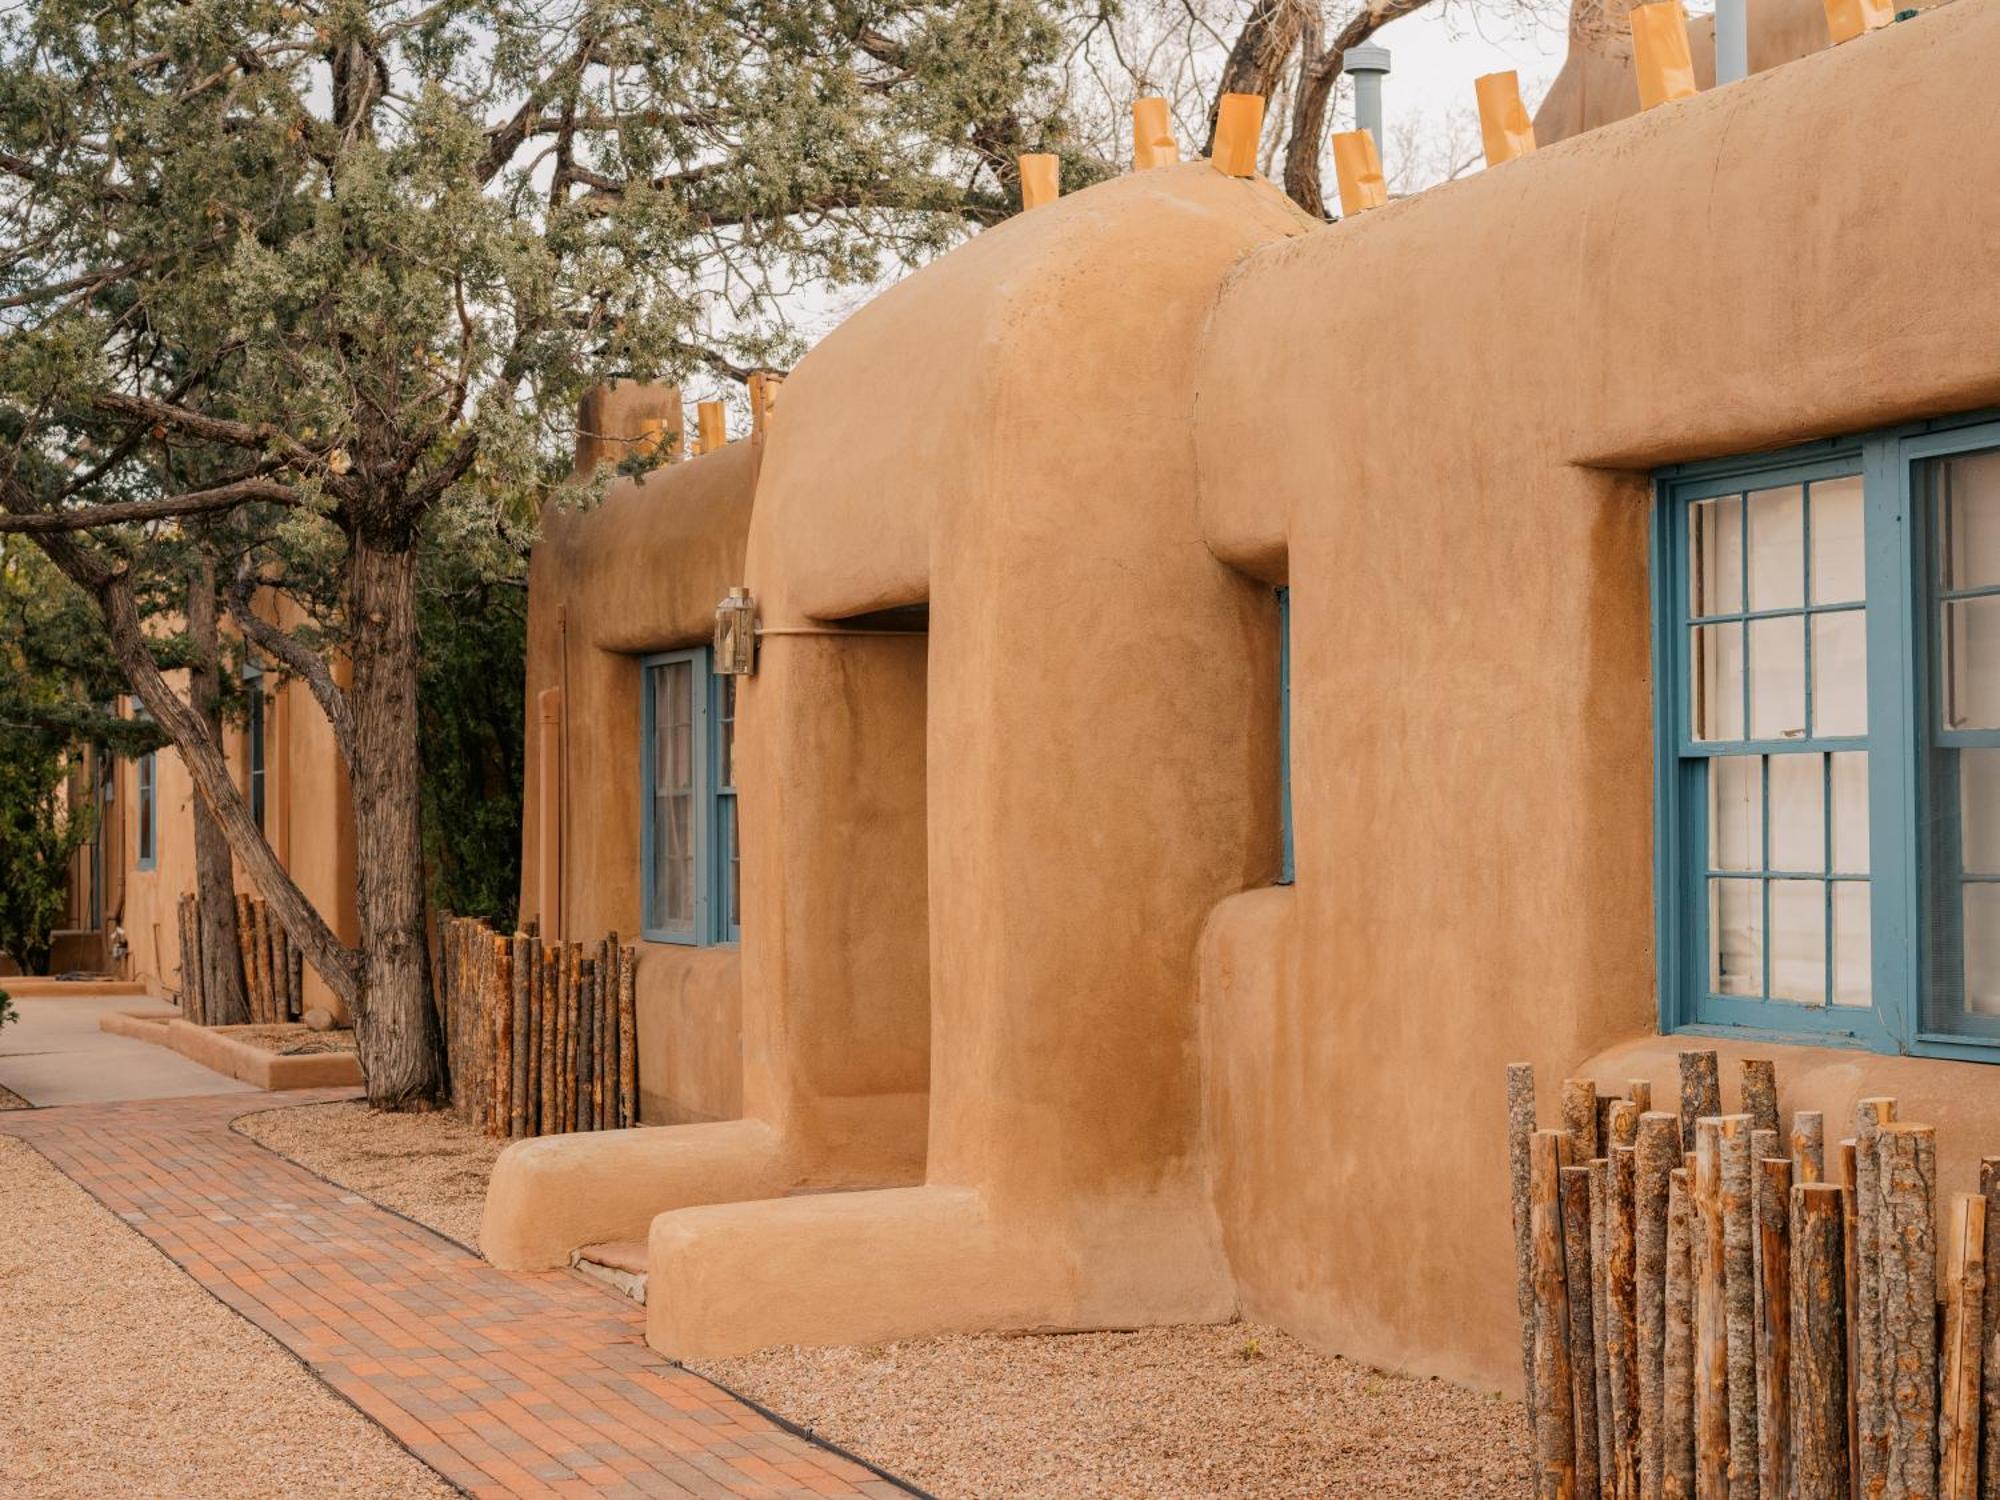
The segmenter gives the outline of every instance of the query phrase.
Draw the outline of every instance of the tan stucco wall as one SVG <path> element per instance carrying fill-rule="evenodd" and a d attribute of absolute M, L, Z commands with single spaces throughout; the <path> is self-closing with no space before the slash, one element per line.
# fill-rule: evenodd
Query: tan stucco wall
<path fill-rule="evenodd" d="M 835 1071 L 828 1055 L 803 1063 L 797 1036 L 759 1037 L 749 1018 L 817 1027 L 862 1003 L 893 1033 L 895 1010 L 928 991 L 929 1137 L 922 1187 L 688 1208 L 653 1221 L 648 1335 L 663 1350 L 691 1354 L 784 1341 L 874 1340 L 955 1328 L 1120 1326 L 1227 1315 L 1233 1303 L 1203 1160 L 1193 956 L 1202 922 L 1218 898 L 1276 874 L 1276 612 L 1269 588 L 1222 567 L 1203 544 L 1194 502 L 1189 402 L 1195 341 L 1223 270 L 1253 247 L 1307 227 L 1277 192 L 1195 164 L 1118 180 L 1004 224 L 884 293 L 805 359 L 784 386 L 754 511 L 747 571 L 768 628 L 927 602 L 926 795 L 927 984 L 889 994 L 814 977 L 828 942 L 876 941 L 909 923 L 913 904 L 874 888 L 918 860 L 839 859 L 820 760 L 840 739 L 823 690 L 838 660 L 864 661 L 869 643 L 768 637 L 740 720 L 747 788 L 781 800 L 746 817 L 746 1042 L 750 1094 L 809 1095 Z M 831 930 L 814 919 L 847 883 L 860 889 Z M 864 683 L 862 707 L 892 695 Z"/>
<path fill-rule="evenodd" d="M 642 1118 L 649 1123 L 734 1119 L 742 1112 L 739 955 L 734 947 L 702 948 L 647 942 L 641 935 L 641 655 L 704 643 L 712 634 L 715 603 L 740 580 L 757 455 L 746 440 L 694 461 L 658 467 L 641 481 L 617 480 L 594 508 L 548 513 L 530 564 L 523 811 L 522 920 L 540 920 L 538 873 L 542 859 L 542 737 L 536 704 L 544 689 L 563 690 L 562 929 L 567 936 L 591 941 L 614 931 L 640 950 L 636 976 Z M 592 408 L 598 443 L 624 420 L 663 419 L 666 409 L 643 388 L 621 388 Z"/>
<path fill-rule="evenodd" d="M 1534 116 L 1536 138 L 1543 146 L 1636 114 L 1640 109 L 1629 20 L 1630 0 L 1573 0 L 1570 27 L 1570 46 L 1563 65 Z M 1823 0 L 1758 0 L 1748 6 L 1749 66 L 1753 75 L 1823 52 L 1832 45 Z M 1715 44 L 1713 15 L 1690 16 L 1688 26 L 1691 58 L 1698 86 L 1705 91 L 1715 85 Z M 1942 0 L 1908 0 L 1897 8 L 1928 8 Z"/>
<path fill-rule="evenodd" d="M 2000 8 L 1964 4 L 1262 252 L 1233 275 L 1216 315 L 1196 383 L 1203 517 L 1217 555 L 1267 575 L 1287 560 L 1292 581 L 1295 891 L 1226 902 L 1205 936 L 1203 978 L 1217 1198 L 1244 1309 L 1368 1361 L 1510 1387 L 1518 1382 L 1503 1135 L 1503 1066 L 1530 1059 L 1547 1089 L 1604 1049 L 1654 1030 L 1647 517 L 1653 465 L 1767 448 L 2000 401 L 1999 132 L 1993 129 L 1990 59 L 2000 53 Z M 1924 1063 L 1897 1073 L 1910 1109 L 1992 1148 L 1984 1117 L 1949 1112 L 1993 1083 L 1972 1065 Z"/>

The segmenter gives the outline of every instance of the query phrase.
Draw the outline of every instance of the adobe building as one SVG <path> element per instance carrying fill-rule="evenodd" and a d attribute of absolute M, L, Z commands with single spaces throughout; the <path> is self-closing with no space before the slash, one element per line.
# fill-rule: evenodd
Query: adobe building
<path fill-rule="evenodd" d="M 1988 108 L 2000 9 L 1953 5 L 1722 88 L 1556 141 L 1520 160 L 1328 226 L 1301 217 L 1275 188 L 1194 162 L 1109 181 L 987 231 L 864 306 L 792 372 L 765 431 L 553 522 L 532 581 L 530 837 L 523 915 L 641 936 L 643 1129 L 517 1142 L 495 1169 L 482 1243 L 502 1266 L 551 1266 L 606 1240 L 645 1263 L 650 1341 L 676 1357 L 986 1329 L 1085 1329 L 1250 1316 L 1369 1363 L 1512 1390 L 1520 1381 L 1504 1128 L 1506 1064 L 1671 1092 L 1684 1032 L 1725 1054 L 1776 1056 L 1784 1106 L 1849 1119 L 1857 1096 L 1888 1092 L 1940 1128 L 1942 1189 L 1965 1189 L 2000 1136 L 2000 679 L 2000 145 Z M 715 602 L 745 586 L 761 627 L 754 675 L 713 674 Z"/>
<path fill-rule="evenodd" d="M 139 757 L 112 756 L 97 748 L 87 754 L 71 781 L 71 798 L 94 807 L 97 831 L 73 861 L 68 913 L 51 954 L 51 971 L 96 974 L 143 983 L 152 994 L 177 998 L 183 986 L 177 913 L 181 897 L 196 890 L 193 782 L 177 752 L 168 746 Z M 251 668 L 242 684 L 251 704 L 243 722 L 224 725 L 223 750 L 237 785 L 278 857 L 344 942 L 358 936 L 351 793 L 329 726 L 304 685 Z M 307 965 L 301 1003 L 343 1018 L 346 1010 Z M 117 701 L 120 718 L 144 712 L 129 695 Z M 238 866 L 237 889 L 255 895 L 255 887 Z M 167 679 L 184 692 L 184 672 Z"/>

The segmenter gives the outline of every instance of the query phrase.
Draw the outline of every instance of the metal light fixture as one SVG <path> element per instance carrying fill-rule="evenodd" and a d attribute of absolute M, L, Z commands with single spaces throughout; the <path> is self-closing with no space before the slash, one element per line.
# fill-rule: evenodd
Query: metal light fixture
<path fill-rule="evenodd" d="M 756 644 L 755 605 L 747 587 L 733 586 L 716 608 L 714 639 L 714 672 L 720 675 L 746 676 L 754 674 Z"/>

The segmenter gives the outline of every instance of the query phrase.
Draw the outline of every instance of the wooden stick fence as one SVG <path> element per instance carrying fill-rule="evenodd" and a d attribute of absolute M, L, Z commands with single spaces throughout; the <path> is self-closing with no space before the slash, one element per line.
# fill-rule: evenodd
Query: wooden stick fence
<path fill-rule="evenodd" d="M 249 1005 L 251 1024 L 279 1024 L 299 1018 L 303 1007 L 303 953 L 291 944 L 285 929 L 263 899 L 238 893 L 236 897 L 238 948 L 235 958 Z M 199 904 L 194 893 L 184 893 L 178 903 L 177 918 L 181 960 L 181 1005 L 184 1018 L 202 1025 L 218 1024 L 204 990 Z"/>
<path fill-rule="evenodd" d="M 479 919 L 444 917 L 438 926 L 437 995 L 450 1066 L 453 1110 L 491 1135 L 511 1138 L 632 1126 L 638 1123 L 637 1035 L 635 1005 L 636 951 L 619 945 L 616 933 L 594 944 L 550 942 L 529 931 L 503 936 Z"/>
<path fill-rule="evenodd" d="M 1987 1253 L 1988 1219 L 2000 1219 L 2000 1155 L 1982 1159 L 1979 1192 L 1956 1195 L 1943 1214 L 1945 1273 L 1940 1286 L 1935 1127 L 1898 1120 L 1893 1098 L 1860 1100 L 1853 1137 L 1830 1159 L 1822 1116 L 1801 1111 L 1782 1129 L 1775 1071 L 1769 1060 L 1743 1061 L 1739 1113 L 1724 1114 L 1716 1053 L 1682 1052 L 1678 1110 L 1655 1111 L 1643 1082 L 1622 1098 L 1599 1099 L 1589 1080 L 1564 1080 L 1559 1096 L 1560 1129 L 1538 1129 L 1532 1068 L 1508 1068 L 1509 1161 L 1530 1444 L 1538 1500 L 2000 1500 L 2000 1254 Z"/>

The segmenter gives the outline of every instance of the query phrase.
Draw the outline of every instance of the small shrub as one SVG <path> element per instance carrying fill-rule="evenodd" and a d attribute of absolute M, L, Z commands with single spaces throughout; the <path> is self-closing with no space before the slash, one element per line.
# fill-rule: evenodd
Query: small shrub
<path fill-rule="evenodd" d="M 1265 1357 L 1260 1340 L 1255 1337 L 1250 1337 L 1243 1342 L 1238 1351 L 1239 1358 L 1246 1362 L 1261 1360 Z"/>

